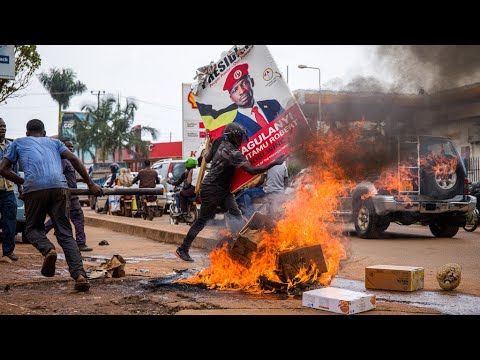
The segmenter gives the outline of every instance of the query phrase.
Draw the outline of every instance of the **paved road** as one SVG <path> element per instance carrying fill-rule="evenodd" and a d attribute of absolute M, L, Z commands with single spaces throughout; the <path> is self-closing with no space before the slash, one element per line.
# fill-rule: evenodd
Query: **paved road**
<path fill-rule="evenodd" d="M 463 267 L 461 284 L 457 291 L 480 296 L 480 230 L 470 233 L 460 229 L 458 233 L 454 238 L 448 239 L 435 238 L 431 233 L 428 227 L 414 225 L 406 226 L 391 224 L 381 239 L 361 239 L 356 236 L 353 224 L 346 224 L 343 228 L 349 239 L 349 258 L 341 268 L 340 275 L 353 279 L 364 280 L 364 267 L 372 265 L 383 264 L 417 266 L 425 267 L 425 290 L 440 290 L 435 278 L 437 268 L 447 263 L 452 262 L 458 263 Z M 181 236 L 177 237 L 181 241 L 189 228 L 185 225 L 170 225 L 168 215 L 157 218 L 150 224 L 141 219 L 129 219 L 108 215 L 102 217 L 118 222 L 136 224 L 147 224 L 152 227 L 157 227 L 174 232 L 179 232 Z M 219 229 L 223 228 L 220 220 L 216 225 L 207 226 L 200 234 L 204 237 L 214 239 Z M 86 211 L 87 216 L 96 216 L 93 212 Z"/>
<path fill-rule="evenodd" d="M 0 301 L 0 314 L 174 314 L 268 314 L 325 315 L 330 313 L 302 307 L 300 298 L 271 295 L 250 295 L 239 292 L 203 290 L 196 287 L 172 286 L 162 286 L 154 289 L 145 287 L 150 281 L 175 276 L 185 270 L 195 271 L 209 266 L 208 249 L 192 248 L 193 263 L 186 263 L 173 256 L 176 245 L 146 238 L 141 234 L 133 235 L 98 227 L 86 226 L 87 243 L 95 249 L 90 253 L 83 253 L 86 269 L 92 269 L 116 253 L 121 254 L 127 261 L 127 278 L 93 280 L 90 293 L 80 295 L 72 293 L 73 281 L 69 277 L 65 261 L 58 246 L 59 257 L 56 275 L 53 279 L 40 276 L 41 256 L 31 245 L 18 243 L 16 251 L 20 257 L 19 262 L 0 264 Z M 333 285 L 354 290 L 377 294 L 377 309 L 364 315 L 387 314 L 433 314 L 437 313 L 480 314 L 480 299 L 467 294 L 480 295 L 478 276 L 480 272 L 480 263 L 477 259 L 480 251 L 480 233 L 467 233 L 461 230 L 455 239 L 435 239 L 426 228 L 391 225 L 383 239 L 373 240 L 360 239 L 354 234 L 352 226 L 346 225 L 345 232 L 349 239 L 348 251 L 350 256 L 347 261 L 342 262 L 340 271 Z M 413 265 L 425 267 L 426 290 L 410 293 L 366 291 L 363 286 L 364 267 L 377 264 Z M 456 291 L 446 292 L 439 289 L 434 278 L 436 267 L 452 261 L 460 263 L 463 267 L 462 283 Z M 168 217 L 156 218 L 153 222 L 109 216 L 120 223 L 147 224 L 152 228 L 174 229 L 180 236 L 188 231 L 188 226 L 168 225 Z M 205 234 L 212 237 L 221 227 L 207 227 Z M 107 246 L 97 245 L 102 240 L 106 240 L 111 244 Z M 87 216 L 96 216 L 87 210 Z"/>

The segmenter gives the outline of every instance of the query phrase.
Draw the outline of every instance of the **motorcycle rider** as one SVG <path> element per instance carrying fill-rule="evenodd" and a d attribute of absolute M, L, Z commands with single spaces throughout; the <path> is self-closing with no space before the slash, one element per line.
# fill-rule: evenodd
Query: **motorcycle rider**
<path fill-rule="evenodd" d="M 160 180 L 157 172 L 151 168 L 151 163 L 148 159 L 144 161 L 144 169 L 140 170 L 135 178 L 133 179 L 132 184 L 139 182 L 139 188 L 155 188 L 156 184 L 160 184 Z M 138 199 L 136 203 L 139 203 Z M 145 195 L 141 197 L 143 198 L 145 196 Z"/>
<path fill-rule="evenodd" d="M 230 123 L 225 126 L 222 137 L 216 139 L 204 158 L 207 163 L 212 162 L 210 170 L 203 180 L 200 192 L 200 196 L 202 200 L 198 219 L 193 223 L 182 244 L 176 251 L 176 256 L 185 261 L 191 262 L 195 261 L 189 256 L 189 250 L 193 241 L 198 234 L 205 226 L 208 220 L 214 217 L 218 206 L 222 206 L 229 218 L 231 217 L 238 225 L 244 222 L 242 215 L 236 203 L 234 195 L 230 192 L 230 187 L 233 179 L 234 171 L 239 168 L 252 175 L 260 174 L 265 172 L 276 165 L 282 164 L 286 158 L 285 154 L 280 156 L 272 162 L 268 164 L 260 166 L 253 166 L 245 157 L 239 149 L 240 145 L 248 139 L 247 133 L 243 127 L 237 123 Z"/>
<path fill-rule="evenodd" d="M 175 193 L 176 205 L 177 213 L 180 206 L 181 212 L 181 216 L 184 216 L 188 214 L 187 199 L 195 194 L 195 185 L 192 184 L 193 175 L 193 171 L 197 166 L 197 160 L 194 158 L 188 158 L 185 163 L 186 170 L 180 177 L 177 181 L 173 182 L 169 179 L 167 179 L 167 182 L 174 186 L 179 186 L 183 181 L 183 186 L 181 191 Z"/>

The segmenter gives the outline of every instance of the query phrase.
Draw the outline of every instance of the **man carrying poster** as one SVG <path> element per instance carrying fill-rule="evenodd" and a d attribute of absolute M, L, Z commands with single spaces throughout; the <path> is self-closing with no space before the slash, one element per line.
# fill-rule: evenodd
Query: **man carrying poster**
<path fill-rule="evenodd" d="M 241 144 L 247 140 L 246 133 L 242 126 L 236 123 L 230 123 L 225 127 L 223 137 L 216 139 L 213 145 L 209 150 L 204 159 L 207 163 L 211 161 L 211 167 L 209 172 L 204 178 L 200 192 L 200 197 L 202 200 L 198 219 L 193 223 L 182 244 L 176 251 L 176 256 L 185 261 L 190 262 L 194 261 L 189 254 L 189 250 L 194 240 L 198 234 L 205 226 L 208 220 L 215 216 L 216 209 L 219 205 L 224 209 L 226 219 L 230 218 L 232 231 L 239 231 L 243 225 L 243 218 L 233 195 L 230 191 L 231 183 L 236 169 L 241 169 L 251 175 L 257 175 L 265 172 L 274 166 L 283 163 L 286 157 L 285 155 L 281 155 L 272 162 L 261 166 L 253 166 L 238 149 Z M 238 227 L 238 229 L 233 229 L 233 226 Z"/>

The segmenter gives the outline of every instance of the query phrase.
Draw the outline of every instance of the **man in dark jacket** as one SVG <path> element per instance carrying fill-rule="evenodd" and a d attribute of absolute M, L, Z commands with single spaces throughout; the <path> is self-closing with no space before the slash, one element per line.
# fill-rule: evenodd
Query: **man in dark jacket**
<path fill-rule="evenodd" d="M 280 164 L 285 160 L 286 156 L 282 155 L 271 163 L 260 166 L 254 166 L 249 162 L 238 148 L 248 138 L 246 132 L 241 125 L 234 123 L 230 123 L 225 127 L 223 136 L 215 140 L 204 159 L 207 163 L 212 162 L 209 172 L 204 178 L 200 192 L 201 204 L 199 217 L 192 225 L 181 246 L 176 249 L 176 256 L 185 261 L 193 262 L 194 261 L 189 254 L 189 250 L 193 241 L 197 235 L 205 226 L 208 220 L 215 216 L 215 212 L 218 206 L 222 206 L 226 213 L 226 217 L 231 217 L 240 223 L 242 220 L 242 215 L 236 203 L 234 195 L 230 191 L 230 187 L 233 179 L 234 171 L 239 168 L 252 175 L 262 174 L 274 166 Z"/>

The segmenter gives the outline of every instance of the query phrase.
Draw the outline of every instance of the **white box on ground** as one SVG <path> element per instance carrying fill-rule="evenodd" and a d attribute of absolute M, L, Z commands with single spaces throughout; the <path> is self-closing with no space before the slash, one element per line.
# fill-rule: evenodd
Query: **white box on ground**
<path fill-rule="evenodd" d="M 302 296 L 302 305 L 304 306 L 337 313 L 352 314 L 367 311 L 376 308 L 376 295 L 362 293 L 349 290 L 332 287 L 323 288 L 304 292 Z"/>

